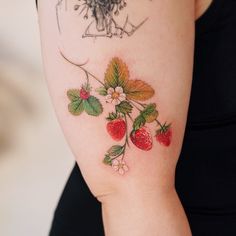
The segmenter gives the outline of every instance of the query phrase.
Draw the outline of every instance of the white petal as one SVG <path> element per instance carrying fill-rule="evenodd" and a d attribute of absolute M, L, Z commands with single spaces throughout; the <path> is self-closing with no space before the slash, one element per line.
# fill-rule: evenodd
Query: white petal
<path fill-rule="evenodd" d="M 125 172 L 126 170 L 126 173 L 129 169 L 127 165 L 124 165 L 123 168 Z"/>
<path fill-rule="evenodd" d="M 116 159 L 112 161 L 112 166 L 115 165 L 119 165 L 120 162 Z"/>
<path fill-rule="evenodd" d="M 108 103 L 112 103 L 113 99 L 111 96 L 112 95 L 108 95 L 106 96 L 106 100 Z"/>
<path fill-rule="evenodd" d="M 110 87 L 109 89 L 108 87 L 107 93 L 112 95 L 114 92 L 115 91 L 114 88 Z"/>
<path fill-rule="evenodd" d="M 126 163 L 122 158 L 120 161 L 120 164 L 125 165 L 126 165 Z"/>
<path fill-rule="evenodd" d="M 112 103 L 113 105 L 117 105 L 121 103 L 120 102 L 118 99 L 113 99 Z"/>
<path fill-rule="evenodd" d="M 119 95 L 119 100 L 122 101 L 126 100 L 126 95 L 123 93 Z"/>
<path fill-rule="evenodd" d="M 107 96 L 106 94 L 106 99 L 111 99 L 112 97 L 111 93 L 110 95 L 109 93 Z"/>
<path fill-rule="evenodd" d="M 123 93 L 123 88 L 119 86 L 115 88 L 115 92 L 119 93 L 119 94 Z"/>
<path fill-rule="evenodd" d="M 123 160 L 123 157 L 121 156 L 120 156 L 115 159 L 119 161 L 120 164 Z"/>
<path fill-rule="evenodd" d="M 115 165 L 113 166 L 112 166 L 115 171 L 118 171 L 119 170 L 119 166 Z"/>
<path fill-rule="evenodd" d="M 120 175 L 124 175 L 125 172 L 124 169 L 120 168 L 118 172 L 119 172 Z"/>

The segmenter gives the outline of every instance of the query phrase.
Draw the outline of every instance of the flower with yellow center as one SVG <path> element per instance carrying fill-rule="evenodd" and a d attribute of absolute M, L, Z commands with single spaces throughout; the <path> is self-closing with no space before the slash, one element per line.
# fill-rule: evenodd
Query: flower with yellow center
<path fill-rule="evenodd" d="M 107 92 L 106 101 L 115 105 L 119 105 L 122 101 L 126 100 L 126 94 L 124 92 L 122 87 L 118 86 L 115 89 L 111 87 L 107 90 Z"/>
<path fill-rule="evenodd" d="M 120 175 L 124 175 L 126 171 L 127 172 L 129 170 L 128 166 L 127 166 L 125 161 L 121 158 L 118 158 L 112 161 L 112 165 L 113 169 L 119 173 Z"/>

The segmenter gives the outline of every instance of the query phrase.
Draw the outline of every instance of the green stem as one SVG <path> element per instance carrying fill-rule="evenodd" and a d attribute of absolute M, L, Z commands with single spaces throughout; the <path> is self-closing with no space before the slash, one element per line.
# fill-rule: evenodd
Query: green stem
<path fill-rule="evenodd" d="M 146 104 L 143 104 L 137 101 L 134 100 L 132 101 L 138 104 L 144 108 L 145 108 Z"/>
<path fill-rule="evenodd" d="M 134 120 L 131 116 L 132 115 L 128 114 L 127 115 L 130 119 L 132 122 L 133 124 Z"/>
<path fill-rule="evenodd" d="M 112 161 L 116 159 L 122 155 L 124 154 L 122 153 L 118 155 L 117 156 L 110 159 Z"/>
<path fill-rule="evenodd" d="M 87 84 L 90 84 L 89 77 L 88 73 L 86 72 L 85 71 L 86 76 Z"/>
<path fill-rule="evenodd" d="M 87 70 L 83 67 L 86 63 L 82 64 L 77 64 L 71 61 L 60 51 L 61 56 L 68 62 L 73 65 L 79 67 L 86 75 L 87 76 L 89 75 L 90 76 L 105 87 L 105 84 L 99 79 L 94 75 Z"/>
<path fill-rule="evenodd" d="M 138 107 L 137 106 L 133 101 L 129 100 L 129 101 L 139 112 L 143 111 Z"/>
<path fill-rule="evenodd" d="M 128 133 L 128 124 L 127 117 L 125 114 L 124 118 L 125 116 L 126 130 L 126 134 L 125 147 L 124 147 L 126 150 L 126 143 L 129 147 Z M 125 150 L 124 149 L 124 151 L 125 151 Z"/>
<path fill-rule="evenodd" d="M 158 119 L 155 119 L 155 120 L 157 124 L 157 125 L 161 127 L 161 129 L 164 129 L 164 127 Z"/>

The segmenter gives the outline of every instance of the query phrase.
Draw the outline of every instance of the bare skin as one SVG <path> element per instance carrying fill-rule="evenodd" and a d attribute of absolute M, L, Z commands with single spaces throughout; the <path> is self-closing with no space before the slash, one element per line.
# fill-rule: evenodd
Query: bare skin
<path fill-rule="evenodd" d="M 66 7 L 70 11 L 64 11 L 64 5 L 59 5 L 57 0 L 39 0 L 39 15 L 44 65 L 49 89 L 58 118 L 71 149 L 86 181 L 92 193 L 102 203 L 103 217 L 106 236 L 164 236 L 191 236 L 188 222 L 176 192 L 174 184 L 176 164 L 180 153 L 186 121 L 191 88 L 194 46 L 194 21 L 209 7 L 210 1 L 197 1 L 195 6 L 194 0 L 138 1 L 130 0 L 126 7 L 122 1 L 123 6 L 120 11 L 119 18 L 126 10 L 129 14 L 129 20 L 113 17 L 112 7 L 106 8 L 102 5 L 92 6 L 93 12 L 100 13 L 96 15 L 99 26 L 108 14 L 105 10 L 109 10 L 109 16 L 113 23 L 109 25 L 109 33 L 107 27 L 98 27 L 102 32 L 102 36 L 92 32 L 87 32 L 91 37 L 83 37 L 85 30 L 93 19 L 91 15 L 86 16 L 90 23 L 73 12 L 73 7 L 68 0 Z M 119 98 L 121 94 L 131 106 L 134 111 L 133 117 L 122 117 L 130 129 L 126 136 L 125 160 L 129 168 L 126 174 L 117 170 L 117 166 L 110 160 L 104 165 L 104 154 L 115 141 L 109 136 L 106 130 L 106 116 L 111 110 L 115 112 L 115 105 L 110 103 L 111 98 L 102 96 L 96 93 L 96 88 L 102 85 L 107 97 L 112 90 L 117 89 L 112 98 Z M 145 127 L 150 125 L 150 134 L 153 140 L 152 146 L 148 150 L 137 148 L 137 143 L 130 138 L 131 130 L 135 131 L 134 119 L 143 109 L 144 99 L 147 104 L 153 103 L 157 104 L 158 116 L 154 111 L 145 121 Z M 125 79 L 142 81 L 133 85 L 128 89 L 140 88 L 140 82 L 145 89 L 135 103 L 130 97 L 125 86 L 121 90 L 122 84 L 115 86 L 105 84 L 104 75 L 107 70 L 112 77 L 122 74 Z M 170 143 L 158 140 L 154 133 L 166 122 L 171 125 L 172 138 Z M 121 64 L 123 69 L 114 75 L 114 69 L 108 70 L 109 65 L 114 57 L 119 58 L 127 65 Z M 128 34 L 127 22 L 136 30 L 132 35 Z M 155 116 L 155 122 L 149 122 Z M 55 11 L 57 5 L 57 18 Z M 91 5 L 88 4 L 87 11 Z"/>
<path fill-rule="evenodd" d="M 208 8 L 212 2 L 214 0 L 196 0 L 195 7 L 195 19 L 199 19 L 197 18 L 201 17 L 202 13 L 203 15 L 204 13 Z"/>

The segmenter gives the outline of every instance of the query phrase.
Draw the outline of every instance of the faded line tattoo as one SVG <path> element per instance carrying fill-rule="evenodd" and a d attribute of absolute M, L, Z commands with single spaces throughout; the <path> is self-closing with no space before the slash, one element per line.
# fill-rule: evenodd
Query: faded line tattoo
<path fill-rule="evenodd" d="M 77 0 L 78 3 L 74 5 L 74 10 L 79 12 L 79 16 L 82 15 L 85 20 L 89 20 L 88 26 L 85 30 L 84 35 L 83 33 L 82 38 L 91 37 L 95 38 L 100 37 L 118 37 L 122 38 L 124 35 L 131 36 L 146 22 L 147 18 L 142 21 L 137 25 L 135 25 L 129 20 L 129 16 L 124 16 L 124 22 L 121 26 L 117 23 L 116 18 L 120 13 L 127 5 L 126 0 Z M 68 6 L 67 0 L 58 0 L 56 7 L 56 11 L 58 28 L 61 33 L 60 21 L 58 11 L 61 6 L 64 2 L 66 11 Z"/>
<path fill-rule="evenodd" d="M 158 143 L 166 147 L 167 147 L 171 144 L 172 134 L 171 124 L 163 123 L 159 121 L 158 116 L 159 114 L 156 102 L 147 102 L 153 97 L 155 92 L 152 86 L 142 80 L 130 78 L 129 70 L 127 65 L 121 58 L 115 57 L 111 60 L 104 75 L 103 81 L 84 68 L 85 64 L 81 65 L 72 62 L 61 53 L 62 57 L 68 62 L 80 68 L 85 73 L 86 81 L 80 88 L 67 90 L 67 95 L 70 101 L 68 108 L 70 113 L 75 116 L 79 116 L 83 113 L 86 113 L 91 116 L 100 116 L 103 112 L 103 106 L 98 97 L 94 96 L 94 92 L 103 97 L 106 103 L 104 104 L 110 103 L 114 105 L 113 110 L 107 115 L 106 120 L 107 120 L 106 127 L 107 132 L 113 140 L 118 143 L 110 147 L 104 155 L 103 163 L 110 166 L 121 175 L 125 174 L 129 169 L 126 163 L 126 151 L 130 146 L 130 141 L 138 148 L 144 151 L 148 151 L 152 149 L 153 145 L 153 136 Z M 90 80 L 94 80 L 101 86 L 93 90 L 90 83 Z M 119 143 L 123 140 L 123 144 Z"/>

